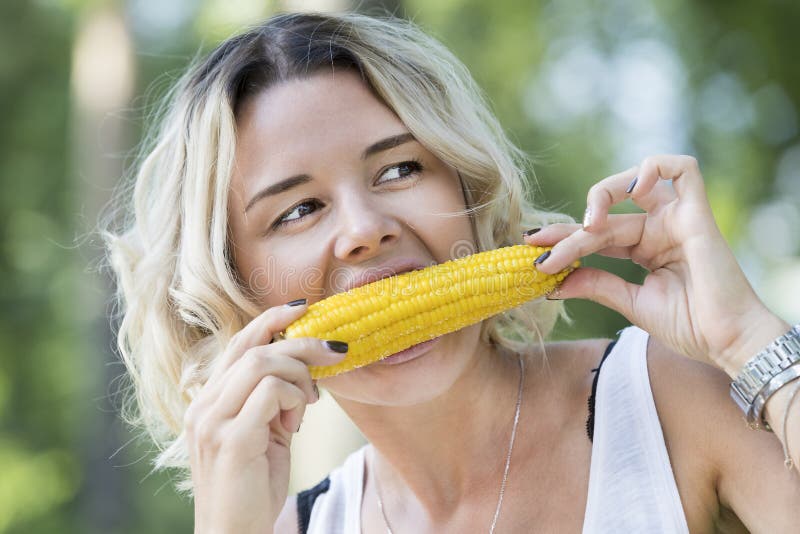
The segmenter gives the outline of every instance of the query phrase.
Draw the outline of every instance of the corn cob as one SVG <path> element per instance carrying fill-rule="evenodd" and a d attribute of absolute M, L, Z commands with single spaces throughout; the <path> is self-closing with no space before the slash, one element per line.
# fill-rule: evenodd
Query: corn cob
<path fill-rule="evenodd" d="M 374 362 L 417 344 L 470 325 L 552 291 L 580 262 L 575 263 L 559 273 L 549 275 L 539 272 L 532 262 L 549 248 L 516 245 L 475 254 L 422 269 L 388 277 L 332 296 L 310 305 L 306 313 L 286 328 L 283 338 L 311 337 L 344 341 L 349 344 L 348 353 L 344 360 L 332 366 L 310 366 L 311 375 L 315 379 L 333 376 Z"/>

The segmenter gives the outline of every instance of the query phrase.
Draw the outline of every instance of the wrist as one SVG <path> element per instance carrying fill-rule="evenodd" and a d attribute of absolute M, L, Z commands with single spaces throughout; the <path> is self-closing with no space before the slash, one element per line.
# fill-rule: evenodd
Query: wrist
<path fill-rule="evenodd" d="M 785 334 L 791 330 L 792 326 L 784 320 L 765 309 L 745 318 L 742 322 L 742 326 L 738 329 L 739 334 L 736 340 L 727 347 L 715 360 L 718 366 L 734 380 L 738 377 L 746 364 L 777 338 Z"/>
<path fill-rule="evenodd" d="M 741 371 L 731 384 L 730 396 L 744 413 L 746 419 L 752 428 L 772 429 L 765 418 L 766 403 L 786 385 L 800 378 L 800 325 L 788 328 L 790 329 L 777 337 L 745 363 Z"/>

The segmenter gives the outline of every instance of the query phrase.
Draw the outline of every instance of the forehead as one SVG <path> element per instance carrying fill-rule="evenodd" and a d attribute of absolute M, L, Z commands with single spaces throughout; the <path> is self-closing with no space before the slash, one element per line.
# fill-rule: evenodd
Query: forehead
<path fill-rule="evenodd" d="M 350 71 L 339 71 L 315 74 L 309 77 L 281 82 L 248 99 L 241 108 L 237 124 L 237 151 L 242 156 L 255 153 L 273 157 L 310 157 L 309 150 L 318 153 L 327 147 L 341 150 L 351 148 L 358 150 L 380 138 L 401 133 L 407 129 L 393 111 L 376 98 L 357 73 Z"/>

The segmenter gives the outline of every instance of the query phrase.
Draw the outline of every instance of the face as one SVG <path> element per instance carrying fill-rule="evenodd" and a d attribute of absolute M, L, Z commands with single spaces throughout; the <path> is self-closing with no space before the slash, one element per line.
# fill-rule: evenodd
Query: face
<path fill-rule="evenodd" d="M 372 95 L 356 73 L 338 71 L 278 84 L 244 102 L 238 122 L 236 161 L 229 204 L 230 230 L 236 268 L 264 309 L 304 296 L 311 303 L 343 290 L 363 273 L 409 261 L 425 266 L 446 261 L 468 245 L 475 249 L 469 217 L 453 214 L 464 209 L 464 198 L 457 172 L 416 141 L 396 115 Z M 478 344 L 479 324 L 439 338 L 423 356 L 398 364 L 377 363 L 319 382 L 337 397 L 363 403 L 405 405 L 423 402 L 443 392 L 457 379 Z"/>

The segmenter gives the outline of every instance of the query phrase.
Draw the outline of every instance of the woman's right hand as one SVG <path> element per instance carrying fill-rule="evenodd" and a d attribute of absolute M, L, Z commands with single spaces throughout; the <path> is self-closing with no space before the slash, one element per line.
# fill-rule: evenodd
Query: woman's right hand
<path fill-rule="evenodd" d="M 292 435 L 298 430 L 307 404 L 318 401 L 318 393 L 309 373 L 307 365 L 330 365 L 340 362 L 345 355 L 329 348 L 324 341 L 314 338 L 298 338 L 271 342 L 274 336 L 307 311 L 307 304 L 274 306 L 254 319 L 232 338 L 215 369 L 187 410 L 184 419 L 184 427 L 194 487 L 196 533 L 229 533 L 270 532 L 287 498 L 290 467 L 290 446 Z"/>

